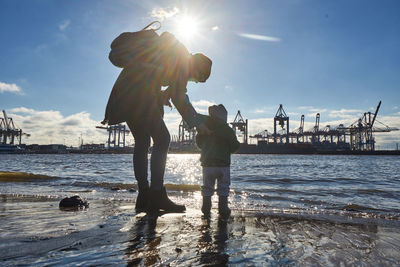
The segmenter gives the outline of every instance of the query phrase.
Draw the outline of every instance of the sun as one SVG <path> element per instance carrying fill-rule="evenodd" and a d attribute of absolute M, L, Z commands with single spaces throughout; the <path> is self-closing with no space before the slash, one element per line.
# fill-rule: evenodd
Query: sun
<path fill-rule="evenodd" d="M 178 39 L 184 42 L 189 42 L 189 43 L 193 41 L 195 36 L 198 34 L 199 27 L 199 23 L 198 22 L 195 18 L 191 16 L 185 15 L 176 21 L 176 34 Z"/>

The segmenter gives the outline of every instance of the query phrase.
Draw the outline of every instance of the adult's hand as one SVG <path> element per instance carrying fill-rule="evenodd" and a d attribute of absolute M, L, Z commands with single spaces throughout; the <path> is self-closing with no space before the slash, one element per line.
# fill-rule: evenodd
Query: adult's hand
<path fill-rule="evenodd" d="M 165 91 L 161 91 L 161 102 L 163 105 L 164 106 L 169 106 L 172 110 L 172 105 L 170 101 L 170 92 L 167 90 L 163 90 Z"/>
<path fill-rule="evenodd" d="M 199 125 L 196 128 L 198 133 L 206 135 L 210 135 L 212 133 L 210 129 L 203 123 Z"/>

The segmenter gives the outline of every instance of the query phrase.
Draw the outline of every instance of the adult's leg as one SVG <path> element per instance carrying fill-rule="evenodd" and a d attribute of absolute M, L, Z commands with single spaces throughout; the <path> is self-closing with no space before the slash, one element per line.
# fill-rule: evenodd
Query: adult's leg
<path fill-rule="evenodd" d="M 151 159 L 151 197 L 152 199 L 150 203 L 149 212 L 152 214 L 158 213 L 158 209 L 161 209 L 167 212 L 185 212 L 185 206 L 176 204 L 168 198 L 164 184 L 164 176 L 166 163 L 170 140 L 170 135 L 166 126 L 162 118 L 161 113 L 156 114 L 160 116 L 153 116 L 148 125 L 147 130 L 153 140 L 153 145 Z"/>
<path fill-rule="evenodd" d="M 138 183 L 139 190 L 149 188 L 148 179 L 148 152 L 150 144 L 150 135 L 148 134 L 143 126 L 139 125 L 134 126 L 132 121 L 127 123 L 133 135 L 135 140 L 135 144 L 133 156 L 133 164 L 135 177 Z"/>
<path fill-rule="evenodd" d="M 138 183 L 138 195 L 136 201 L 135 208 L 137 212 L 141 212 L 146 210 L 148 205 L 149 194 L 148 173 L 148 151 L 150 144 L 150 135 L 146 132 L 144 128 L 138 125 L 135 127 L 133 122 L 128 122 L 128 125 L 134 137 L 135 141 L 135 147 L 133 155 L 133 164 L 135 177 Z"/>
<path fill-rule="evenodd" d="M 153 144 L 151 158 L 151 164 L 150 168 L 151 172 L 151 189 L 156 190 L 162 190 L 164 181 L 163 179 L 164 177 L 166 163 L 170 140 L 170 135 L 168 130 L 161 116 L 157 117 L 159 118 L 154 118 L 148 126 L 147 130 L 153 140 Z"/>

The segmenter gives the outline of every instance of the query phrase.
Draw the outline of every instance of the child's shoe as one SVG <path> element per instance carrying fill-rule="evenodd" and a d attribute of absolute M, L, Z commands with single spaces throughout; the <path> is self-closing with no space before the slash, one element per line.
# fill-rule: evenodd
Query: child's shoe
<path fill-rule="evenodd" d="M 211 200 L 211 196 L 203 196 L 203 201 L 201 210 L 204 215 L 204 216 L 208 217 L 210 216 L 211 204 L 212 206 Z"/>
<path fill-rule="evenodd" d="M 230 216 L 231 212 L 231 211 L 228 206 L 228 197 L 226 196 L 219 196 L 219 201 L 218 205 L 219 215 L 223 218 L 228 218 Z"/>

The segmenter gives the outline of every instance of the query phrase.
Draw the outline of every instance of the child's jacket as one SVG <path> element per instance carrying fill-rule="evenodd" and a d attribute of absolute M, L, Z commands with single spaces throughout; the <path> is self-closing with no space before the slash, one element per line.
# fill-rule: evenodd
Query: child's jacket
<path fill-rule="evenodd" d="M 225 167 L 230 166 L 230 155 L 234 152 L 239 148 L 240 144 L 237 139 L 236 135 L 231 127 L 225 122 L 221 120 L 213 118 L 209 116 L 205 116 L 205 125 L 212 131 L 212 135 L 197 134 L 196 139 L 197 146 L 201 149 L 201 156 L 200 160 L 202 166 L 207 167 Z"/>

